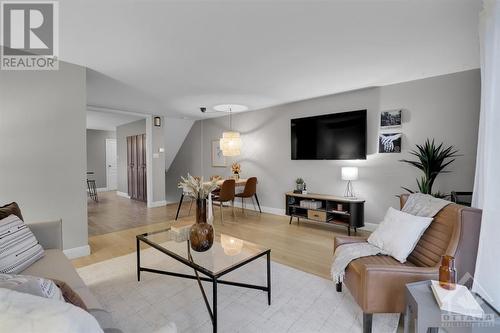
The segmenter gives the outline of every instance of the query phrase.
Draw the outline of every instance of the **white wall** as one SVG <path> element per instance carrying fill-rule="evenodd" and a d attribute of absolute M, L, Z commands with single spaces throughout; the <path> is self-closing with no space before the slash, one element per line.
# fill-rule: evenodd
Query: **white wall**
<path fill-rule="evenodd" d="M 27 222 L 63 218 L 63 243 L 65 249 L 87 246 L 86 162 L 86 103 L 85 68 L 61 62 L 58 71 L 0 71 L 0 204 L 12 201 L 17 201 Z"/>
<path fill-rule="evenodd" d="M 361 90 L 292 103 L 262 110 L 234 115 L 233 128 L 241 132 L 243 144 L 241 156 L 228 160 L 228 167 L 233 159 L 241 163 L 243 177 L 258 176 L 258 193 L 261 204 L 271 211 L 284 208 L 283 193 L 293 188 L 295 178 L 300 177 L 304 178 L 311 192 L 343 195 L 346 183 L 340 179 L 340 167 L 350 165 L 359 166 L 360 179 L 353 184 L 359 197 L 366 199 L 365 218 L 367 223 L 378 223 L 389 206 L 398 207 L 396 195 L 403 192 L 401 186 L 416 188 L 415 179 L 418 175 L 417 170 L 397 160 L 410 157 L 408 152 L 417 143 L 423 143 L 426 138 L 435 138 L 439 142 L 456 146 L 462 154 L 450 169 L 452 173 L 440 175 L 434 188 L 443 192 L 472 190 L 473 184 L 479 110 L 480 78 L 478 69 L 453 74 L 382 87 Z M 368 109 L 368 160 L 348 161 L 292 161 L 290 155 L 290 119 L 300 117 L 354 110 Z M 228 128 L 228 118 L 225 117 L 195 122 L 167 174 L 167 201 L 177 201 L 180 195 L 176 185 L 180 176 L 187 173 L 208 177 L 213 174 L 230 175 L 230 168 L 211 168 L 211 141 L 220 138 L 222 131 Z M 399 154 L 377 154 L 379 111 L 403 108 L 403 152 Z"/>

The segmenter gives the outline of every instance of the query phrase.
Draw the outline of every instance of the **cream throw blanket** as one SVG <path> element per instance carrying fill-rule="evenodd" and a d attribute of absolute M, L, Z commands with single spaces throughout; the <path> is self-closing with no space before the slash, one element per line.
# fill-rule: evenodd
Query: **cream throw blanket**
<path fill-rule="evenodd" d="M 335 251 L 331 271 L 332 277 L 334 282 L 337 283 L 343 282 L 346 266 L 352 261 L 359 258 L 369 256 L 381 254 L 383 253 L 383 250 L 367 242 L 362 242 L 358 243 L 354 243 L 346 244 L 339 246 Z"/>
<path fill-rule="evenodd" d="M 335 251 L 331 271 L 332 277 L 334 282 L 337 283 L 343 282 L 346 268 L 351 261 L 363 257 L 375 255 L 385 255 L 384 250 L 366 242 L 345 244 L 338 247 Z M 430 195 L 418 193 L 412 193 L 402 209 L 402 211 L 413 215 L 425 217 L 434 217 L 442 209 L 451 202 L 445 200 L 436 198 Z"/>
<path fill-rule="evenodd" d="M 424 217 L 433 217 L 439 213 L 439 211 L 452 202 L 430 196 L 432 195 L 417 193 L 412 193 L 408 198 L 404 206 L 401 211 L 409 214 Z"/>

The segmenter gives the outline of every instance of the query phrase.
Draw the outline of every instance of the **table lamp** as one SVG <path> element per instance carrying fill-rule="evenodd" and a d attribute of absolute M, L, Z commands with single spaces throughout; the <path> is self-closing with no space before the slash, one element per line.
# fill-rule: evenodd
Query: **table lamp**
<path fill-rule="evenodd" d="M 352 182 L 353 180 L 357 180 L 358 178 L 358 168 L 356 167 L 342 167 L 341 170 L 341 176 L 342 180 L 344 180 L 348 181 L 346 189 L 344 195 L 344 197 L 351 198 L 355 198 L 353 191 Z"/>

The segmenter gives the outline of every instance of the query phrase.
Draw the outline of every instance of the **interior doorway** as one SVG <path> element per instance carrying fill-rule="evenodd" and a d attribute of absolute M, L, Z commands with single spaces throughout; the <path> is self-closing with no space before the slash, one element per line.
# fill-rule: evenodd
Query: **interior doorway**
<path fill-rule="evenodd" d="M 116 139 L 106 139 L 106 175 L 107 191 L 113 191 L 117 190 L 117 144 Z"/>

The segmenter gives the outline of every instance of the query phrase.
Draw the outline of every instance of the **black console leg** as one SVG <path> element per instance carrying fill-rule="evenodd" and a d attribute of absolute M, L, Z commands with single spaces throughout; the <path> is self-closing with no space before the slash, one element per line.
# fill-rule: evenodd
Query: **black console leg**
<path fill-rule="evenodd" d="M 363 333 L 371 333 L 372 331 L 372 322 L 373 314 L 369 313 L 363 313 Z"/>
<path fill-rule="evenodd" d="M 351 230 L 350 226 L 347 227 L 348 235 L 349 237 L 351 234 Z"/>
<path fill-rule="evenodd" d="M 336 291 L 338 292 L 342 292 L 342 282 L 338 282 L 337 284 L 336 282 Z"/>
<path fill-rule="evenodd" d="M 180 212 L 180 208 L 181 208 L 184 196 L 184 194 L 182 194 L 180 199 L 176 214 L 175 220 L 179 219 L 178 218 L 179 212 Z"/>
<path fill-rule="evenodd" d="M 289 225 L 290 224 L 291 224 L 293 217 L 293 215 L 290 215 Z"/>

